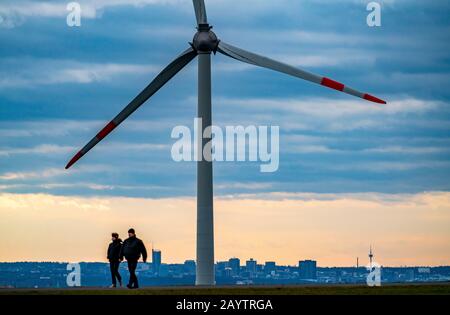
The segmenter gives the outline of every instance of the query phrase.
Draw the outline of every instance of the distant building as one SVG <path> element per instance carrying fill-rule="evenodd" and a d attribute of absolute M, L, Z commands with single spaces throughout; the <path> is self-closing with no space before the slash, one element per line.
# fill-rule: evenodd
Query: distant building
<path fill-rule="evenodd" d="M 274 262 L 266 262 L 264 266 L 264 272 L 267 274 L 269 274 L 276 271 L 276 263 Z"/>
<path fill-rule="evenodd" d="M 252 257 L 250 260 L 246 261 L 246 271 L 250 273 L 251 278 L 252 277 L 256 274 L 257 262 L 255 259 L 254 261 Z"/>
<path fill-rule="evenodd" d="M 257 264 L 256 268 L 256 272 L 263 272 L 264 265 L 260 264 Z"/>
<path fill-rule="evenodd" d="M 238 258 L 230 258 L 228 262 L 228 267 L 231 268 L 231 274 L 232 276 L 236 276 L 239 275 L 240 271 L 240 259 Z"/>
<path fill-rule="evenodd" d="M 190 275 L 195 275 L 196 269 L 196 264 L 195 260 L 187 260 L 184 262 L 183 269 L 184 273 Z"/>
<path fill-rule="evenodd" d="M 224 271 L 223 272 L 223 276 L 228 278 L 232 276 L 232 269 L 229 267 L 225 267 Z"/>
<path fill-rule="evenodd" d="M 312 260 L 305 260 L 303 261 L 299 261 L 299 275 L 300 279 L 307 280 L 316 280 L 317 278 L 317 262 Z"/>
<path fill-rule="evenodd" d="M 161 251 L 159 250 L 152 249 L 152 263 L 153 273 L 157 275 L 161 274 L 160 273 L 161 264 L 162 260 L 161 255 L 162 257 Z"/>
<path fill-rule="evenodd" d="M 228 267 L 228 263 L 227 261 L 225 262 L 221 261 L 223 262 L 216 262 L 215 267 L 215 271 L 218 276 L 224 276 L 225 268 Z"/>

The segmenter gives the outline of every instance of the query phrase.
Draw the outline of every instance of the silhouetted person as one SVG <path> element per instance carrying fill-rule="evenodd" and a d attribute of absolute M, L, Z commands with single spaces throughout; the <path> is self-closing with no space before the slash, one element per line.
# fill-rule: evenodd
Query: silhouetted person
<path fill-rule="evenodd" d="M 112 280 L 112 284 L 111 287 L 114 288 L 117 286 L 116 278 L 119 283 L 120 288 L 122 285 L 122 280 L 121 276 L 119 272 L 120 260 L 120 256 L 122 245 L 122 241 L 117 233 L 112 233 L 112 241 L 109 245 L 107 253 L 107 259 L 109 260 L 110 264 L 110 268 Z"/>
<path fill-rule="evenodd" d="M 131 228 L 128 232 L 129 238 L 123 242 L 122 249 L 120 254 L 120 258 L 122 261 L 124 256 L 127 260 L 130 277 L 129 284 L 126 286 L 130 289 L 135 289 L 139 287 L 137 277 L 135 273 L 137 267 L 138 261 L 142 253 L 142 256 L 144 263 L 147 261 L 147 252 L 143 242 L 136 237 L 135 230 Z"/>

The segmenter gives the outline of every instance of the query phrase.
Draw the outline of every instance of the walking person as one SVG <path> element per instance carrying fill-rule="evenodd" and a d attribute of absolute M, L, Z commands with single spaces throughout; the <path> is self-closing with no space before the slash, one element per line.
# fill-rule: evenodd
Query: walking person
<path fill-rule="evenodd" d="M 122 261 L 124 256 L 127 261 L 130 275 L 129 284 L 126 286 L 130 289 L 135 289 L 139 288 L 138 281 L 137 277 L 135 273 L 137 267 L 138 261 L 142 255 L 143 262 L 146 263 L 147 259 L 147 252 L 144 243 L 139 239 L 136 236 L 135 230 L 132 228 L 128 230 L 128 236 L 130 237 L 123 242 L 122 249 L 120 254 L 120 258 Z"/>
<path fill-rule="evenodd" d="M 122 286 L 122 279 L 119 270 L 121 260 L 120 259 L 120 255 L 122 247 L 122 241 L 119 237 L 119 233 L 112 233 L 112 241 L 109 245 L 107 253 L 107 259 L 109 259 L 112 282 L 111 288 L 117 288 L 117 280 L 121 288 Z"/>

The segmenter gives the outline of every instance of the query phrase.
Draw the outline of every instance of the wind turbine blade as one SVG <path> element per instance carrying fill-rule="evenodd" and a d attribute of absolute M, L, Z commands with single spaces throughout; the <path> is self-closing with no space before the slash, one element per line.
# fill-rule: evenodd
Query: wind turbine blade
<path fill-rule="evenodd" d="M 207 18 L 206 9 L 205 5 L 204 0 L 193 0 L 193 3 L 196 16 L 197 22 L 198 25 L 203 24 L 207 24 Z"/>
<path fill-rule="evenodd" d="M 243 62 L 277 71 L 315 83 L 333 89 L 373 102 L 381 104 L 386 104 L 385 101 L 369 94 L 358 91 L 326 77 L 319 76 L 303 70 L 266 57 L 255 54 L 233 46 L 220 41 L 218 47 L 218 51 L 223 54 L 230 57 Z"/>
<path fill-rule="evenodd" d="M 66 170 L 74 164 L 110 133 L 152 96 L 192 60 L 197 56 L 197 52 L 193 48 L 189 48 L 173 61 L 164 69 L 160 72 L 156 78 L 134 99 L 110 122 L 84 147 L 73 157 L 67 165 Z"/>

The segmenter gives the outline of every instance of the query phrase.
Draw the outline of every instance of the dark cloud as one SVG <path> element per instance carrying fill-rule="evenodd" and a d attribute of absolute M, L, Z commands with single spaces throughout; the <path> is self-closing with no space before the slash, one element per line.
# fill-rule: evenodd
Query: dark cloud
<path fill-rule="evenodd" d="M 214 118 L 217 125 L 238 124 L 280 125 L 280 170 L 272 174 L 259 173 L 259 163 L 217 163 L 215 167 L 216 192 L 221 195 L 251 192 L 374 192 L 395 193 L 431 190 L 449 190 L 449 124 L 450 78 L 448 2 L 384 1 L 381 28 L 367 28 L 365 1 L 234 1 L 211 2 L 209 16 L 221 38 L 229 42 L 333 78 L 388 100 L 388 105 L 380 107 L 273 72 L 244 65 L 217 55 L 213 62 Z M 174 163 L 170 157 L 171 129 L 178 124 L 192 127 L 196 111 L 196 62 L 190 65 L 70 172 L 61 171 L 72 153 L 87 141 L 151 80 L 156 72 L 187 47 L 194 31 L 194 20 L 190 5 L 176 1 L 153 5 L 118 5 L 119 1 L 93 3 L 80 28 L 67 28 L 64 14 L 52 7 L 33 6 L 36 12 L 25 12 L 20 7 L 21 1 L 14 1 L 14 10 L 7 10 L 11 2 L 2 3 L 0 9 L 3 25 L 0 29 L 0 39 L 8 44 L 0 47 L 0 190 L 12 192 L 44 192 L 58 194 L 145 196 L 182 196 L 195 194 L 195 163 Z"/>

